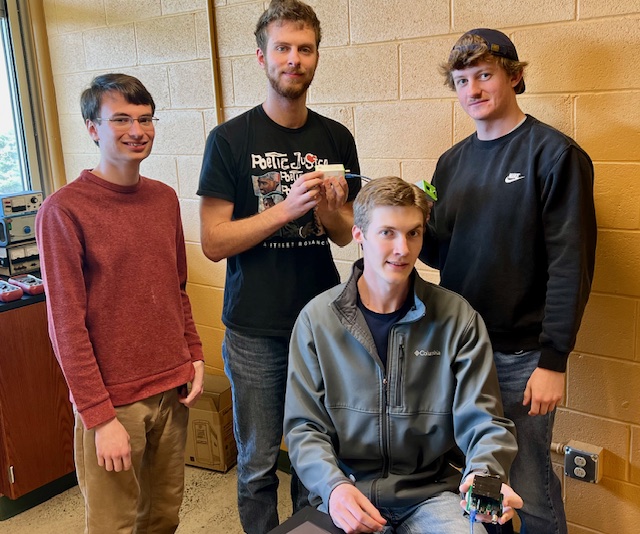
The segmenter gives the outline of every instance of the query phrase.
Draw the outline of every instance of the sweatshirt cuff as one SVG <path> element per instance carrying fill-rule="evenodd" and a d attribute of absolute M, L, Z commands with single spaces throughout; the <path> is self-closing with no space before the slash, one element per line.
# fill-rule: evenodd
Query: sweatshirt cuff
<path fill-rule="evenodd" d="M 551 347 L 542 347 L 538 367 L 550 370 L 564 373 L 566 370 L 569 353 L 562 352 L 558 351 Z"/>
<path fill-rule="evenodd" d="M 189 349 L 191 361 L 193 363 L 197 361 L 205 361 L 202 344 L 199 343 L 195 344 L 189 345 Z"/>
<path fill-rule="evenodd" d="M 101 403 L 81 411 L 77 410 L 84 425 L 87 430 L 91 429 L 116 417 L 116 412 L 110 400 L 108 399 Z"/>

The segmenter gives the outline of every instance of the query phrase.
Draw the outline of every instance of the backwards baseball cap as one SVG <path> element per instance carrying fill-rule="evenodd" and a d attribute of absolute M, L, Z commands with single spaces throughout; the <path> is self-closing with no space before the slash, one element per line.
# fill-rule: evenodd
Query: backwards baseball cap
<path fill-rule="evenodd" d="M 477 35 L 484 40 L 491 54 L 494 55 L 504 57 L 511 60 L 519 61 L 518 55 L 514 45 L 507 35 L 497 30 L 485 28 L 478 28 L 467 31 L 467 34 Z"/>
<path fill-rule="evenodd" d="M 479 36 L 485 43 L 491 55 L 503 57 L 510 60 L 519 61 L 518 55 L 515 47 L 513 43 L 506 34 L 494 29 L 484 28 L 476 28 L 465 33 L 468 34 Z M 522 94 L 525 90 L 525 84 L 523 78 L 515 89 L 516 94 Z"/>

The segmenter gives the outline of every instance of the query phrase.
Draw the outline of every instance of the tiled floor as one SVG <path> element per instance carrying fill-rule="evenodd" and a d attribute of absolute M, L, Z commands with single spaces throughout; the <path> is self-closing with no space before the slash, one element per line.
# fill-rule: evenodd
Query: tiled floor
<path fill-rule="evenodd" d="M 198 532 L 205 534 L 243 534 L 237 514 L 236 495 L 236 468 L 225 474 L 187 466 L 185 477 L 185 491 L 181 514 L 181 522 L 177 534 L 190 534 Z M 0 534 L 82 534 L 84 525 L 83 520 L 83 500 L 77 486 L 40 505 L 5 521 L 0 521 Z M 280 480 L 279 501 L 280 518 L 282 522 L 291 515 L 291 504 L 289 494 L 290 476 L 278 470 Z"/>

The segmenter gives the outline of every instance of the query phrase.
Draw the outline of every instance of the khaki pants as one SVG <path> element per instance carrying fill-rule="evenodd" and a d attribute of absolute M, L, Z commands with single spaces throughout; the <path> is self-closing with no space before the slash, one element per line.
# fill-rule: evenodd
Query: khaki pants
<path fill-rule="evenodd" d="M 178 390 L 174 389 L 132 404 L 116 408 L 117 417 L 129 434 L 133 467 L 128 471 L 109 472 L 97 464 L 94 430 L 86 430 L 77 413 L 75 419 L 75 458 L 78 482 L 85 501 L 85 534 L 162 534 L 175 532 L 179 522 L 178 515 L 182 500 L 184 485 L 184 456 L 189 410 L 178 402 Z"/>

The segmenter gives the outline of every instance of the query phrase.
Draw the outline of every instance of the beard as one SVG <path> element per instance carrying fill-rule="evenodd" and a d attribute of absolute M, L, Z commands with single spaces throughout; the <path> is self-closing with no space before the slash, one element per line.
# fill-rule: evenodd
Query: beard
<path fill-rule="evenodd" d="M 305 95 L 313 80 L 313 72 L 311 76 L 300 83 L 291 85 L 285 85 L 276 77 L 267 72 L 268 79 L 271 86 L 278 95 L 289 100 L 296 100 Z"/>

